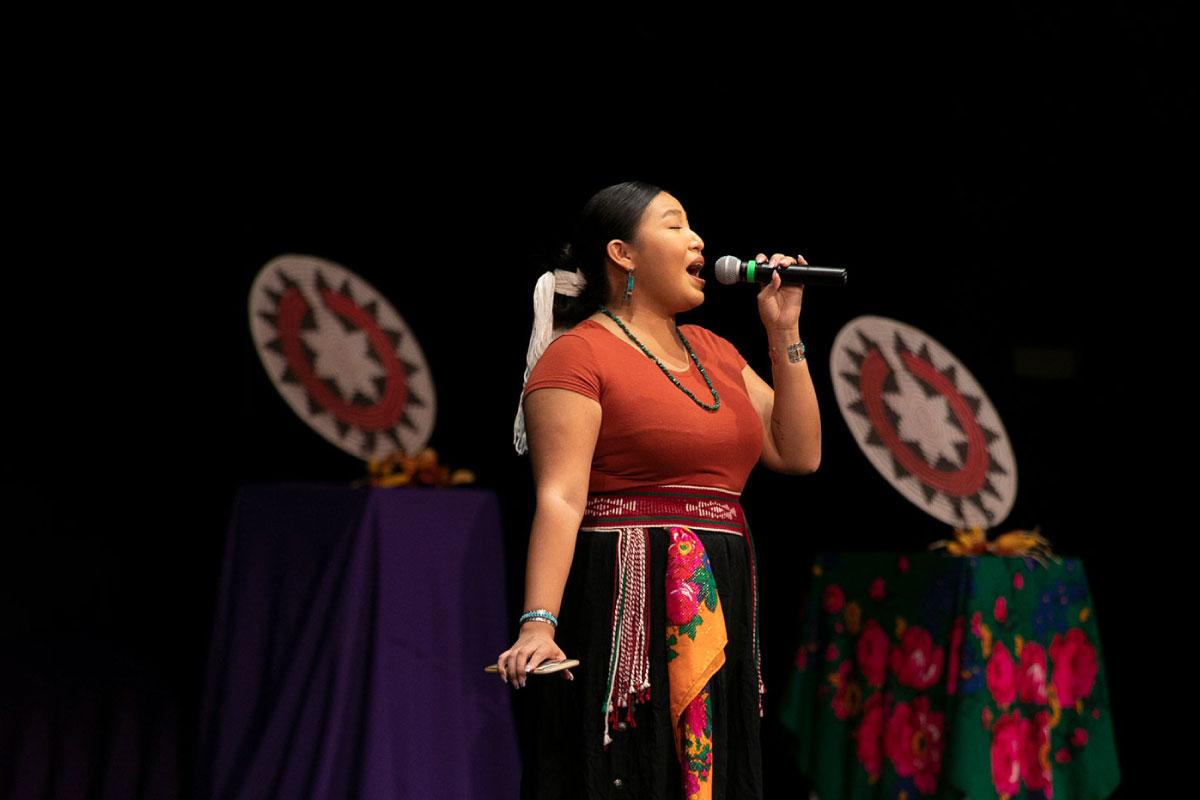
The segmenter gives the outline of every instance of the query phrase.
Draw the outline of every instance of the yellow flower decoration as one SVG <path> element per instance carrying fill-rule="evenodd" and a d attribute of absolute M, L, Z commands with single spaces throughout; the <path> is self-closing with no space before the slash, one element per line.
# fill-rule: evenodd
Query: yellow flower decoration
<path fill-rule="evenodd" d="M 1039 534 L 1040 526 L 1036 526 L 1032 531 L 1015 529 L 999 535 L 993 540 L 989 540 L 983 527 L 975 527 L 953 530 L 953 538 L 937 540 L 929 545 L 928 550 L 943 549 L 952 556 L 969 557 L 989 554 L 1003 556 L 1031 557 L 1044 567 L 1049 559 L 1061 563 L 1061 559 L 1052 553 L 1049 540 Z"/>
<path fill-rule="evenodd" d="M 381 459 L 367 459 L 368 477 L 354 482 L 352 486 L 356 488 L 368 484 L 383 488 L 412 485 L 429 486 L 449 486 L 475 483 L 475 475 L 471 470 L 463 469 L 452 470 L 438 463 L 437 451 L 427 447 L 415 456 L 410 456 L 399 449 Z"/>

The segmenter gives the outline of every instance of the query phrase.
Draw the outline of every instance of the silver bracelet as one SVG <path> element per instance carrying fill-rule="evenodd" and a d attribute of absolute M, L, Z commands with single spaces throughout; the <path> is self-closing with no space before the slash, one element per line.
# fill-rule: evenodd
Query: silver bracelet
<path fill-rule="evenodd" d="M 806 359 L 806 349 L 802 339 L 794 343 L 787 346 L 787 353 L 789 362 L 794 363 L 798 363 Z M 769 348 L 773 361 L 775 355 L 778 351 L 778 348 L 771 346 Z"/>

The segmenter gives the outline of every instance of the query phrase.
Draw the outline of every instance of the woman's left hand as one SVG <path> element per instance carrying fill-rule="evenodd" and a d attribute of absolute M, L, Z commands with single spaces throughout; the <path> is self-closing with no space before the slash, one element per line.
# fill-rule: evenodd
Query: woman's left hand
<path fill-rule="evenodd" d="M 778 272 L 774 272 L 770 283 L 763 285 L 757 297 L 759 312 L 764 326 L 769 333 L 773 330 L 794 331 L 798 326 L 804 288 L 803 284 L 783 284 Z M 759 263 L 766 262 L 772 267 L 779 265 L 784 266 L 807 263 L 802 256 L 795 258 L 779 253 L 772 255 L 769 261 L 764 253 L 759 253 L 756 259 Z"/>

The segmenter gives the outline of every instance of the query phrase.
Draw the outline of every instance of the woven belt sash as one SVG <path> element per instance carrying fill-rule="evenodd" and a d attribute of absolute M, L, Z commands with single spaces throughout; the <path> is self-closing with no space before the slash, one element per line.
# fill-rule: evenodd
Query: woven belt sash
<path fill-rule="evenodd" d="M 708 681 L 724 662 L 725 624 L 708 558 L 695 531 L 710 531 L 742 536 L 746 543 L 751 573 L 754 649 L 758 687 L 758 707 L 760 718 L 764 710 L 757 610 L 757 580 L 752 537 L 738 493 L 717 487 L 676 484 L 667 484 L 615 492 L 589 494 L 580 530 L 615 532 L 616 551 L 610 661 L 608 669 L 604 746 L 611 744 L 610 725 L 619 724 L 619 709 L 626 708 L 626 722 L 635 726 L 634 704 L 650 700 L 649 659 L 650 645 L 649 528 L 666 527 L 669 533 L 667 568 L 667 649 L 672 715 L 678 753 L 688 772 L 689 755 L 711 765 L 711 748 L 702 747 L 711 737 L 711 704 L 708 700 Z M 708 771 L 702 763 L 690 773 L 704 781 Z"/>

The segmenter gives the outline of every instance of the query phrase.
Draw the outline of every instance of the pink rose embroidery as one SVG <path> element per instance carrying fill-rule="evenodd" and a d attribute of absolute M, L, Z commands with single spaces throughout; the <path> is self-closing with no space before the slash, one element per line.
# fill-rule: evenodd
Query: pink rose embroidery
<path fill-rule="evenodd" d="M 699 738 L 705 734 L 705 729 L 708 724 L 705 697 L 699 693 L 687 706 L 684 713 L 684 717 L 689 730 L 694 737 Z"/>
<path fill-rule="evenodd" d="M 1065 636 L 1056 634 L 1050 646 L 1050 657 L 1054 664 L 1052 682 L 1055 688 L 1060 704 L 1065 707 L 1073 706 L 1077 700 L 1087 697 L 1094 687 L 1098 666 L 1095 647 L 1088 641 L 1085 632 L 1078 628 L 1071 628 Z"/>
<path fill-rule="evenodd" d="M 886 676 L 888 656 L 890 645 L 888 636 L 876 620 L 868 619 L 863 626 L 857 645 L 856 657 L 867 684 L 873 687 L 882 687 Z"/>
<path fill-rule="evenodd" d="M 873 778 L 879 778 L 882 765 L 884 732 L 887 715 L 891 705 L 890 696 L 880 692 L 872 695 L 865 703 L 863 716 L 855 735 L 857 757 L 867 773 Z"/>
<path fill-rule="evenodd" d="M 932 794 L 936 792 L 944 747 L 943 732 L 943 713 L 931 711 L 928 697 L 919 696 L 910 703 L 900 703 L 896 705 L 888 722 L 886 737 L 886 753 L 901 777 L 913 777 L 915 785 L 924 794 Z"/>
<path fill-rule="evenodd" d="M 926 689 L 938 682 L 942 672 L 943 652 L 941 647 L 934 647 L 932 638 L 927 629 L 914 625 L 906 628 L 899 646 L 892 648 L 890 656 L 892 673 L 896 674 L 900 683 L 918 689 Z"/>
<path fill-rule="evenodd" d="M 1045 705 L 1047 701 L 1047 673 L 1045 648 L 1038 642 L 1027 642 L 1022 649 L 1019 671 L 1019 699 L 1024 703 Z"/>
<path fill-rule="evenodd" d="M 680 527 L 673 527 L 669 529 L 671 536 L 668 561 L 671 572 L 670 576 L 672 580 L 689 580 L 697 568 L 702 567 L 702 551 L 695 533 L 688 528 Z"/>
<path fill-rule="evenodd" d="M 845 601 L 845 596 L 841 587 L 836 584 L 832 584 L 825 589 L 824 596 L 824 606 L 826 611 L 833 614 L 839 613 L 843 608 Z"/>
<path fill-rule="evenodd" d="M 1033 720 L 1021 720 L 1023 747 L 1021 773 L 1027 789 L 1041 791 L 1047 799 L 1053 798 L 1053 785 L 1052 768 L 1049 760 L 1050 740 L 1049 714 L 1045 711 L 1039 711 Z"/>
<path fill-rule="evenodd" d="M 697 615 L 699 603 L 698 590 L 696 584 L 688 582 L 673 584 L 667 596 L 667 612 L 669 624 L 679 626 L 686 625 Z"/>
<path fill-rule="evenodd" d="M 988 688 L 996 702 L 1003 707 L 1008 707 L 1017 697 L 1017 685 L 1015 664 L 1009 651 L 1003 642 L 997 642 L 987 663 L 986 670 L 986 680 Z"/>
<path fill-rule="evenodd" d="M 1016 794 L 1020 788 L 1023 744 L 1020 713 L 1014 711 L 1003 715 L 996 721 L 992 729 L 991 758 L 992 778 L 993 784 L 998 794 L 1009 796 Z"/>

